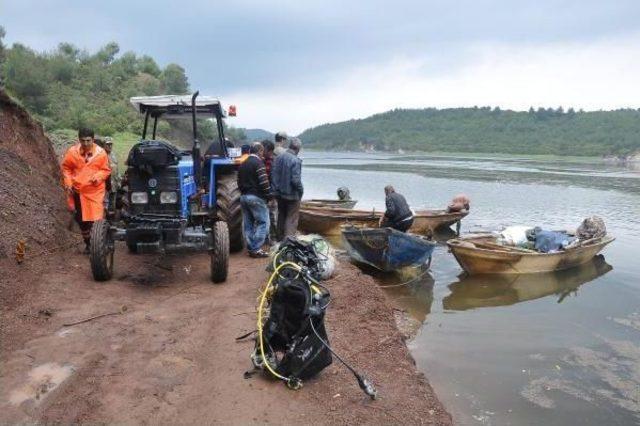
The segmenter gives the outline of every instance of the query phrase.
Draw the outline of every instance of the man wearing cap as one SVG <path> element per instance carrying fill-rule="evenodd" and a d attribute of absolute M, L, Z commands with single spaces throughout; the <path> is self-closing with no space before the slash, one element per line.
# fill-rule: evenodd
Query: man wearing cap
<path fill-rule="evenodd" d="M 113 151 L 113 142 L 111 137 L 106 137 L 104 140 L 104 148 L 108 156 L 109 160 L 109 165 L 111 169 L 111 177 L 110 175 L 111 186 L 110 191 L 114 192 L 118 189 L 121 181 L 118 168 L 118 161 L 117 157 Z"/>
<path fill-rule="evenodd" d="M 118 161 L 113 149 L 113 142 L 111 137 L 105 137 L 103 140 L 103 147 L 108 156 L 109 164 L 111 171 L 110 179 L 106 181 L 105 203 L 105 207 L 108 212 L 111 211 L 115 208 L 117 191 L 120 187 L 121 179 L 118 169 Z"/>

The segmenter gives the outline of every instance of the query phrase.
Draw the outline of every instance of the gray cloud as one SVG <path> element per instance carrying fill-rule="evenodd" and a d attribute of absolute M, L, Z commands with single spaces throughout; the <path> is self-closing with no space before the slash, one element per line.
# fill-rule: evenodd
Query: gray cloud
<path fill-rule="evenodd" d="M 260 1 L 213 2 L 204 0 L 187 2 L 165 1 L 142 2 L 118 0 L 106 2 L 68 1 L 3 0 L 0 4 L 0 23 L 7 29 L 7 42 L 22 42 L 39 50 L 52 49 L 60 42 L 65 41 L 93 50 L 110 41 L 117 41 L 122 49 L 153 56 L 162 64 L 177 62 L 186 68 L 193 87 L 219 95 L 257 90 L 276 92 L 316 89 L 320 91 L 340 80 L 345 73 L 360 66 L 381 67 L 398 58 L 419 58 L 423 64 L 420 72 L 427 76 L 440 76 L 455 72 L 469 60 L 468 49 L 482 43 L 530 46 L 558 43 L 587 43 L 637 31 L 640 27 L 640 3 L 635 0 L 609 2 L 597 0 L 565 1 L 546 0 L 530 1 L 499 0 L 425 1 L 389 1 L 371 0 L 349 1 L 287 1 L 270 4 Z"/>

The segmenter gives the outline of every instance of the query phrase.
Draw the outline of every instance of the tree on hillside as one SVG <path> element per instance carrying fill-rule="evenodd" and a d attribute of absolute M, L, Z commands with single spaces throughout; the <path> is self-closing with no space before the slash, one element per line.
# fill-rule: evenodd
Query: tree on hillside
<path fill-rule="evenodd" d="M 143 55 L 137 62 L 138 71 L 144 73 L 151 75 L 154 77 L 159 78 L 161 74 L 161 69 L 157 64 L 154 59 L 147 55 Z"/>
<path fill-rule="evenodd" d="M 100 61 L 103 65 L 107 65 L 111 64 L 114 60 L 120 49 L 118 44 L 114 42 L 110 42 L 101 49 L 96 53 L 95 58 Z"/>
<path fill-rule="evenodd" d="M 1 64 L 4 58 L 5 52 L 5 48 L 3 43 L 3 39 L 6 35 L 6 33 L 4 27 L 0 26 L 0 64 Z"/>
<path fill-rule="evenodd" d="M 46 92 L 47 86 L 47 71 L 42 59 L 32 50 L 21 44 L 16 43 L 7 52 L 3 65 L 3 74 L 6 87 L 9 92 L 16 97 L 31 111 L 37 113 L 42 113 L 46 110 L 47 102 Z"/>
<path fill-rule="evenodd" d="M 1 72 L 3 68 L 3 64 L 5 56 L 5 48 L 3 42 L 3 38 L 5 37 L 6 33 L 4 29 L 4 27 L 0 26 L 0 88 L 4 87 L 4 84 L 3 73 Z"/>
<path fill-rule="evenodd" d="M 189 85 L 184 68 L 179 65 L 173 63 L 168 65 L 167 65 L 160 75 L 160 79 L 162 83 L 163 89 L 166 94 L 185 94 L 189 93 Z"/>

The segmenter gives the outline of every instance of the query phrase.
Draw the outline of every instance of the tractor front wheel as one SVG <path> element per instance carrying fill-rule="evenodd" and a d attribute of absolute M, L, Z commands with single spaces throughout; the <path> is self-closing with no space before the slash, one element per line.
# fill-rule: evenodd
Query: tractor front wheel
<path fill-rule="evenodd" d="M 228 274 L 229 254 L 229 231 L 226 223 L 222 221 L 216 221 L 213 226 L 213 247 L 210 253 L 211 280 L 215 283 L 225 282 Z"/>
<path fill-rule="evenodd" d="M 114 241 L 110 232 L 110 225 L 108 221 L 102 219 L 93 223 L 90 236 L 90 263 L 93 276 L 96 281 L 105 281 L 111 279 L 113 273 Z"/>
<path fill-rule="evenodd" d="M 242 212 L 240 202 L 240 192 L 237 183 L 237 174 L 235 172 L 219 176 L 216 185 L 216 196 L 217 218 L 227 223 L 228 227 L 230 248 L 231 252 L 236 252 L 242 250 L 244 245 L 244 240 L 242 226 Z"/>

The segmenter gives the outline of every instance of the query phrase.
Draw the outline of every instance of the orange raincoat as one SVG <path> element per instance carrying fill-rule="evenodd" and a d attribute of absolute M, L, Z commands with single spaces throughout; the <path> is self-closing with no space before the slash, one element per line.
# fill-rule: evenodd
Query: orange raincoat
<path fill-rule="evenodd" d="M 84 151 L 79 142 L 67 150 L 62 163 L 62 169 L 65 187 L 71 187 L 79 194 L 83 221 L 94 221 L 104 218 L 104 201 L 106 186 L 105 182 L 111 172 L 108 155 L 104 149 L 95 144 L 89 153 Z M 71 210 L 75 210 L 73 196 L 69 195 L 68 204 Z"/>

